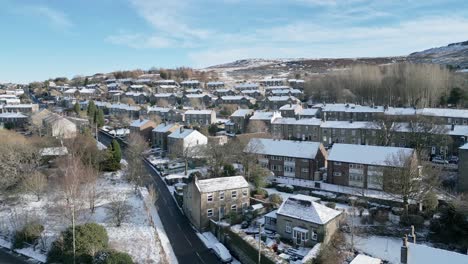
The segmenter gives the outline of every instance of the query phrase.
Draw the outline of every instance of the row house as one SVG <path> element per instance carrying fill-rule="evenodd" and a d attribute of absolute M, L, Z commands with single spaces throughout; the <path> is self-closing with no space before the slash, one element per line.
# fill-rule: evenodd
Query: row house
<path fill-rule="evenodd" d="M 300 103 L 300 100 L 297 98 L 293 96 L 268 96 L 270 97 L 266 97 L 263 103 L 264 103 L 264 107 L 267 108 L 275 110 L 279 109 L 282 106 L 288 104 L 296 104 Z"/>
<path fill-rule="evenodd" d="M 177 95 L 173 93 L 158 93 L 156 94 L 152 94 L 150 98 L 150 101 L 155 104 L 158 105 L 166 105 L 164 104 L 172 105 L 176 105 L 178 100 Z"/>
<path fill-rule="evenodd" d="M 175 81 L 171 79 L 167 80 L 158 80 L 153 83 L 158 86 L 165 85 L 178 86 L 178 83 Z"/>
<path fill-rule="evenodd" d="M 271 123 L 271 132 L 274 138 L 278 138 L 285 139 L 294 140 L 311 141 L 320 142 L 320 130 L 321 120 L 314 118 L 305 119 L 287 118 L 278 118 Z"/>
<path fill-rule="evenodd" d="M 423 116 L 431 119 L 438 123 L 446 124 L 449 125 L 453 124 L 458 125 L 468 125 L 468 109 L 458 109 L 436 108 L 423 108 L 416 111 L 417 115 Z"/>
<path fill-rule="evenodd" d="M 405 119 L 410 118 L 416 116 L 416 108 L 410 107 L 388 107 L 384 106 L 384 116 L 390 118 L 394 120 L 401 119 Z"/>
<path fill-rule="evenodd" d="M 267 79 L 260 80 L 260 84 L 264 85 L 265 86 L 286 86 L 288 83 L 286 78 L 265 78 Z"/>
<path fill-rule="evenodd" d="M 3 112 L 15 113 L 19 112 L 25 114 L 31 114 L 37 112 L 39 109 L 39 105 L 37 104 L 15 104 L 11 105 L 4 105 L 2 106 Z"/>
<path fill-rule="evenodd" d="M 203 92 L 203 90 L 199 88 L 192 88 L 184 90 L 184 94 L 202 94 Z"/>
<path fill-rule="evenodd" d="M 295 246 L 306 247 L 312 247 L 318 243 L 327 244 L 332 238 L 334 234 L 339 228 L 339 223 L 342 219 L 343 213 L 341 211 L 330 208 L 320 203 L 317 198 L 305 195 L 297 194 L 289 197 L 284 201 L 276 212 L 275 220 L 276 224 L 275 227 L 276 231 L 282 239 L 292 241 Z M 265 216 L 265 222 L 270 222 L 267 218 Z"/>
<path fill-rule="evenodd" d="M 222 88 L 224 89 L 218 89 L 214 90 L 213 94 L 219 97 L 222 96 L 232 96 L 236 95 L 236 92 L 234 90 L 228 89 Z"/>
<path fill-rule="evenodd" d="M 372 122 L 365 122 L 343 121 L 324 121 L 320 126 L 320 136 L 322 144 L 329 146 L 335 143 L 342 143 L 364 145 L 380 145 L 380 137 L 381 129 L 376 123 Z"/>
<path fill-rule="evenodd" d="M 0 127 L 4 127 L 9 125 L 15 128 L 22 127 L 26 126 L 25 125 L 28 121 L 28 116 L 24 115 L 20 113 L 16 113 L 10 112 L 12 113 L 5 112 L 7 113 L 0 113 Z"/>
<path fill-rule="evenodd" d="M 206 84 L 206 88 L 212 90 L 223 88 L 225 87 L 225 83 L 224 82 L 216 81 L 214 82 L 207 82 Z"/>
<path fill-rule="evenodd" d="M 167 136 L 167 142 L 168 154 L 180 157 L 183 156 L 190 156 L 194 157 L 200 153 L 202 148 L 207 145 L 208 141 L 207 137 L 196 130 L 190 129 L 185 129 L 182 125 L 179 128 Z"/>
<path fill-rule="evenodd" d="M 133 100 L 136 104 L 144 104 L 148 102 L 148 98 L 146 93 L 144 92 L 126 92 L 123 97 L 125 98 L 129 98 Z"/>
<path fill-rule="evenodd" d="M 229 120 L 225 124 L 225 128 L 227 133 L 234 134 L 245 133 L 247 129 L 247 125 L 251 116 L 252 116 L 254 111 L 251 109 L 238 109 L 231 115 Z"/>
<path fill-rule="evenodd" d="M 146 90 L 147 86 L 145 85 L 137 84 L 139 85 L 135 84 L 134 85 L 130 85 L 128 88 L 128 90 L 135 92 L 144 92 Z"/>
<path fill-rule="evenodd" d="M 141 135 L 145 140 L 146 141 L 150 141 L 152 136 L 152 131 L 156 126 L 155 122 L 152 121 L 147 119 L 143 119 L 141 116 L 140 118 L 131 122 L 129 127 L 130 133 L 133 133 Z"/>
<path fill-rule="evenodd" d="M 109 91 L 113 91 L 120 90 L 122 87 L 122 85 L 118 83 L 109 83 L 106 85 L 108 93 Z"/>
<path fill-rule="evenodd" d="M 270 131 L 271 123 L 278 118 L 282 118 L 280 112 L 274 111 L 275 112 L 259 111 L 255 111 L 248 121 L 248 126 L 255 127 L 263 127 L 268 131 L 262 131 L 265 132 Z"/>
<path fill-rule="evenodd" d="M 385 173 L 386 169 L 400 169 L 404 170 L 413 169 L 417 169 L 417 159 L 415 149 L 408 148 L 377 146 L 369 146 L 346 144 L 334 144 L 328 156 L 328 168 L 326 181 L 332 184 L 356 187 L 367 189 L 385 190 L 386 177 L 392 177 L 392 175 Z"/>
<path fill-rule="evenodd" d="M 259 88 L 259 84 L 255 83 L 242 83 L 234 86 L 234 89 L 238 91 L 251 90 L 258 90 Z"/>
<path fill-rule="evenodd" d="M 236 176 L 216 178 L 206 179 L 199 179 L 195 176 L 184 188 L 183 193 L 183 209 L 185 214 L 197 230 L 204 231 L 208 230 L 210 225 L 210 221 L 217 222 L 233 214 L 242 214 L 250 205 L 250 196 L 249 185 L 243 176 Z"/>
<path fill-rule="evenodd" d="M 140 113 L 141 108 L 140 106 L 123 104 L 122 103 L 119 103 L 115 104 L 111 104 L 109 108 L 109 114 L 112 115 L 120 115 L 127 116 L 130 118 L 138 118 Z"/>
<path fill-rule="evenodd" d="M 279 109 L 280 112 L 282 117 L 285 117 L 294 118 L 299 115 L 299 114 L 303 109 L 301 105 L 299 104 L 288 104 L 281 106 Z"/>
<path fill-rule="evenodd" d="M 184 113 L 180 110 L 174 109 L 176 108 L 162 107 L 150 107 L 150 105 L 147 109 L 146 114 L 149 116 L 157 116 L 164 122 L 183 122 L 184 120 Z"/>
<path fill-rule="evenodd" d="M 321 109 L 323 119 L 327 121 L 347 121 L 351 120 L 356 121 L 373 121 L 378 119 L 383 116 L 384 110 L 384 106 L 364 106 L 353 104 L 319 104 L 312 107 Z"/>
<path fill-rule="evenodd" d="M 289 177 L 307 180 L 320 180 L 319 169 L 326 167 L 327 153 L 321 142 L 315 142 L 268 139 L 256 138 L 252 138 L 245 148 L 244 152 L 256 155 L 258 161 L 261 166 L 267 168 L 273 172 L 275 176 Z"/>
<path fill-rule="evenodd" d="M 152 131 L 152 145 L 161 148 L 163 151 L 167 151 L 168 147 L 168 136 L 175 131 L 179 129 L 181 125 L 180 125 L 176 123 L 172 123 L 164 122 L 155 127 Z"/>
<path fill-rule="evenodd" d="M 184 94 L 182 98 L 182 104 L 187 105 L 195 106 L 199 105 L 200 106 L 210 106 L 212 102 L 212 96 L 208 94 Z"/>
<path fill-rule="evenodd" d="M 266 91 L 267 95 L 272 96 L 294 96 L 298 98 L 302 98 L 303 96 L 303 92 L 297 89 L 270 89 Z"/>
<path fill-rule="evenodd" d="M 200 82 L 197 80 L 185 80 L 187 81 L 182 81 L 180 84 L 181 88 L 185 89 L 198 88 L 202 88 Z"/>
<path fill-rule="evenodd" d="M 178 92 L 179 88 L 177 85 L 159 85 L 157 86 L 156 87 L 156 93 L 174 93 Z"/>
<path fill-rule="evenodd" d="M 245 106 L 249 107 L 255 105 L 256 101 L 254 98 L 246 96 L 235 95 L 233 96 L 223 96 L 219 97 L 216 101 L 216 104 L 220 105 L 221 104 L 233 104 L 241 106 Z"/>
<path fill-rule="evenodd" d="M 261 91 L 259 90 L 242 90 L 240 93 L 245 96 L 248 96 L 256 99 L 257 100 L 261 100 L 263 97 L 263 95 Z"/>
<path fill-rule="evenodd" d="M 304 88 L 305 81 L 300 79 L 289 79 L 288 82 L 289 85 L 295 89 L 298 89 L 303 90 Z"/>
<path fill-rule="evenodd" d="M 426 147 L 429 155 L 442 155 L 444 158 L 451 154 L 457 154 L 459 147 L 467 142 L 468 136 L 468 125 L 457 125 L 453 124 L 449 125 L 433 125 L 420 123 L 396 122 L 392 124 L 391 132 L 393 135 L 391 141 L 392 146 L 409 147 L 415 145 L 415 142 L 422 142 L 418 139 L 424 136 L 424 142 L 428 144 Z"/>
<path fill-rule="evenodd" d="M 216 123 L 216 112 L 213 110 L 187 110 L 184 114 L 184 118 L 186 126 L 187 125 L 196 125 L 205 126 L 210 125 Z"/>
<path fill-rule="evenodd" d="M 62 116 L 55 113 L 49 112 L 48 115 L 42 118 L 42 124 L 45 129 L 47 135 L 61 139 L 67 139 L 76 137 L 78 132 L 78 128 L 76 124 Z"/>

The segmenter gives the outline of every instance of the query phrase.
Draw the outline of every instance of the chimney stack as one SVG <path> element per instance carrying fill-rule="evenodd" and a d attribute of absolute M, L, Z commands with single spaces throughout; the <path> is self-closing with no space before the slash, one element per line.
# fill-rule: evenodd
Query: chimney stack
<path fill-rule="evenodd" d="M 455 125 L 453 122 L 451 125 L 451 131 L 454 131 Z"/>
<path fill-rule="evenodd" d="M 408 239 L 406 234 L 403 238 L 403 244 L 401 248 L 401 252 L 400 259 L 402 264 L 407 264 L 408 262 Z"/>
<path fill-rule="evenodd" d="M 182 125 L 180 128 L 180 133 L 183 133 L 184 131 L 184 127 Z"/>

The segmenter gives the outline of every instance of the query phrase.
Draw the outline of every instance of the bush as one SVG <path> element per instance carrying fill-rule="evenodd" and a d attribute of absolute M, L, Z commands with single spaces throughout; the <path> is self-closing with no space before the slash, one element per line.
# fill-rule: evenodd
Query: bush
<path fill-rule="evenodd" d="M 107 249 L 108 245 L 108 237 L 107 232 L 104 227 L 95 223 L 87 223 L 87 224 L 76 226 L 75 231 L 76 255 L 76 263 L 91 263 L 94 257 L 95 253 Z M 73 263 L 73 231 L 70 226 L 66 231 L 63 232 L 57 241 L 53 242 L 52 247 L 48 255 L 48 262 L 65 263 Z"/>
<path fill-rule="evenodd" d="M 400 224 L 407 226 L 415 225 L 413 226 L 418 227 L 419 227 L 423 226 L 424 222 L 424 218 L 423 217 L 419 215 L 410 214 L 406 216 L 402 216 L 400 219 Z"/>
<path fill-rule="evenodd" d="M 281 196 L 281 195 L 274 193 L 269 196 L 269 199 L 270 203 L 277 204 L 275 205 L 280 205 L 283 201 L 282 197 Z"/>
<path fill-rule="evenodd" d="M 324 205 L 330 208 L 335 209 L 336 207 L 336 203 L 332 202 L 328 202 Z"/>
<path fill-rule="evenodd" d="M 13 247 L 16 248 L 23 248 L 27 246 L 25 243 L 32 244 L 39 238 L 44 229 L 43 225 L 36 223 L 28 223 L 20 230 L 16 231 L 15 235 L 14 236 L 14 240 Z"/>
<path fill-rule="evenodd" d="M 131 256 L 126 253 L 113 250 L 105 250 L 97 253 L 93 261 L 93 264 L 132 264 L 134 263 L 131 257 Z"/>
<path fill-rule="evenodd" d="M 276 186 L 276 189 L 279 191 L 289 193 L 293 193 L 294 191 L 294 187 L 290 185 L 289 185 L 280 184 Z"/>
<path fill-rule="evenodd" d="M 430 192 L 426 194 L 423 200 L 423 202 L 424 208 L 426 212 L 432 212 L 437 208 L 438 204 L 438 200 L 437 196 L 434 192 Z"/>
<path fill-rule="evenodd" d="M 259 195 L 263 197 L 264 198 L 268 197 L 269 195 L 268 196 L 268 191 L 264 190 L 266 189 L 258 188 L 260 189 L 256 189 L 253 194 L 255 195 Z"/>

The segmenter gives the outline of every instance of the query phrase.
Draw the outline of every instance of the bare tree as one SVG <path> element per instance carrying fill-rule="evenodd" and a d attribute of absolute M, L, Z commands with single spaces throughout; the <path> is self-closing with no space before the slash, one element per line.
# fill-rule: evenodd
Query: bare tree
<path fill-rule="evenodd" d="M 431 190 L 437 188 L 438 184 L 438 173 L 431 170 L 429 166 L 421 167 L 420 168 L 416 153 L 409 155 L 408 153 L 400 152 L 399 153 L 388 157 L 387 161 L 387 165 L 383 171 L 383 186 L 385 191 L 396 199 L 401 200 L 404 206 L 406 215 L 408 212 L 408 206 L 410 201 L 421 202 L 427 193 Z"/>
<path fill-rule="evenodd" d="M 166 107 L 170 106 L 169 102 L 165 99 L 159 99 L 157 103 L 155 104 L 159 107 Z"/>
<path fill-rule="evenodd" d="M 128 145 L 126 158 L 128 163 L 128 168 L 126 176 L 129 182 L 131 182 L 134 186 L 135 194 L 139 186 L 143 186 L 148 179 L 148 175 L 145 170 L 142 153 L 146 148 L 147 144 L 141 135 L 135 133 L 131 133 L 128 139 Z"/>
<path fill-rule="evenodd" d="M 268 127 L 264 121 L 251 120 L 248 124 L 247 127 L 247 132 L 250 133 L 268 132 L 269 131 Z"/>
<path fill-rule="evenodd" d="M 132 209 L 130 205 L 129 205 L 127 201 L 127 197 L 124 193 L 123 195 L 119 194 L 120 195 L 116 195 L 112 196 L 111 201 L 109 204 L 108 208 L 110 215 L 110 217 L 114 222 L 117 227 L 120 227 L 123 222 L 127 219 L 130 214 Z"/>
<path fill-rule="evenodd" d="M 90 166 L 86 166 L 83 171 L 84 189 L 85 200 L 86 198 L 91 213 L 94 213 L 97 201 L 101 198 L 101 192 L 98 188 L 97 183 L 98 175 L 98 171 Z"/>
<path fill-rule="evenodd" d="M 229 158 L 229 150 L 226 145 L 221 145 L 215 144 L 211 143 L 213 144 L 207 144 L 205 148 L 204 149 L 205 155 L 209 168 L 210 166 L 211 173 L 213 177 L 220 177 L 222 173 L 223 167 L 230 159 Z"/>
<path fill-rule="evenodd" d="M 47 186 L 47 179 L 45 175 L 38 171 L 34 171 L 31 175 L 25 177 L 25 178 L 22 182 L 22 186 L 23 190 L 34 195 L 36 195 L 37 199 L 37 201 L 40 201 L 42 193 L 43 194 L 44 193 Z"/>

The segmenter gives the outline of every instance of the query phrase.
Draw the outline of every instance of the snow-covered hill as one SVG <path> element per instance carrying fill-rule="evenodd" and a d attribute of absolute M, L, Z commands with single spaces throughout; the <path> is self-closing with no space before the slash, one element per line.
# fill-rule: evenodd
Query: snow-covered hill
<path fill-rule="evenodd" d="M 408 60 L 413 62 L 424 63 L 434 63 L 441 64 L 450 65 L 457 68 L 464 69 L 468 68 L 468 41 L 464 41 L 466 42 L 453 43 L 446 46 L 433 48 L 419 52 L 412 53 L 408 56 Z"/>

